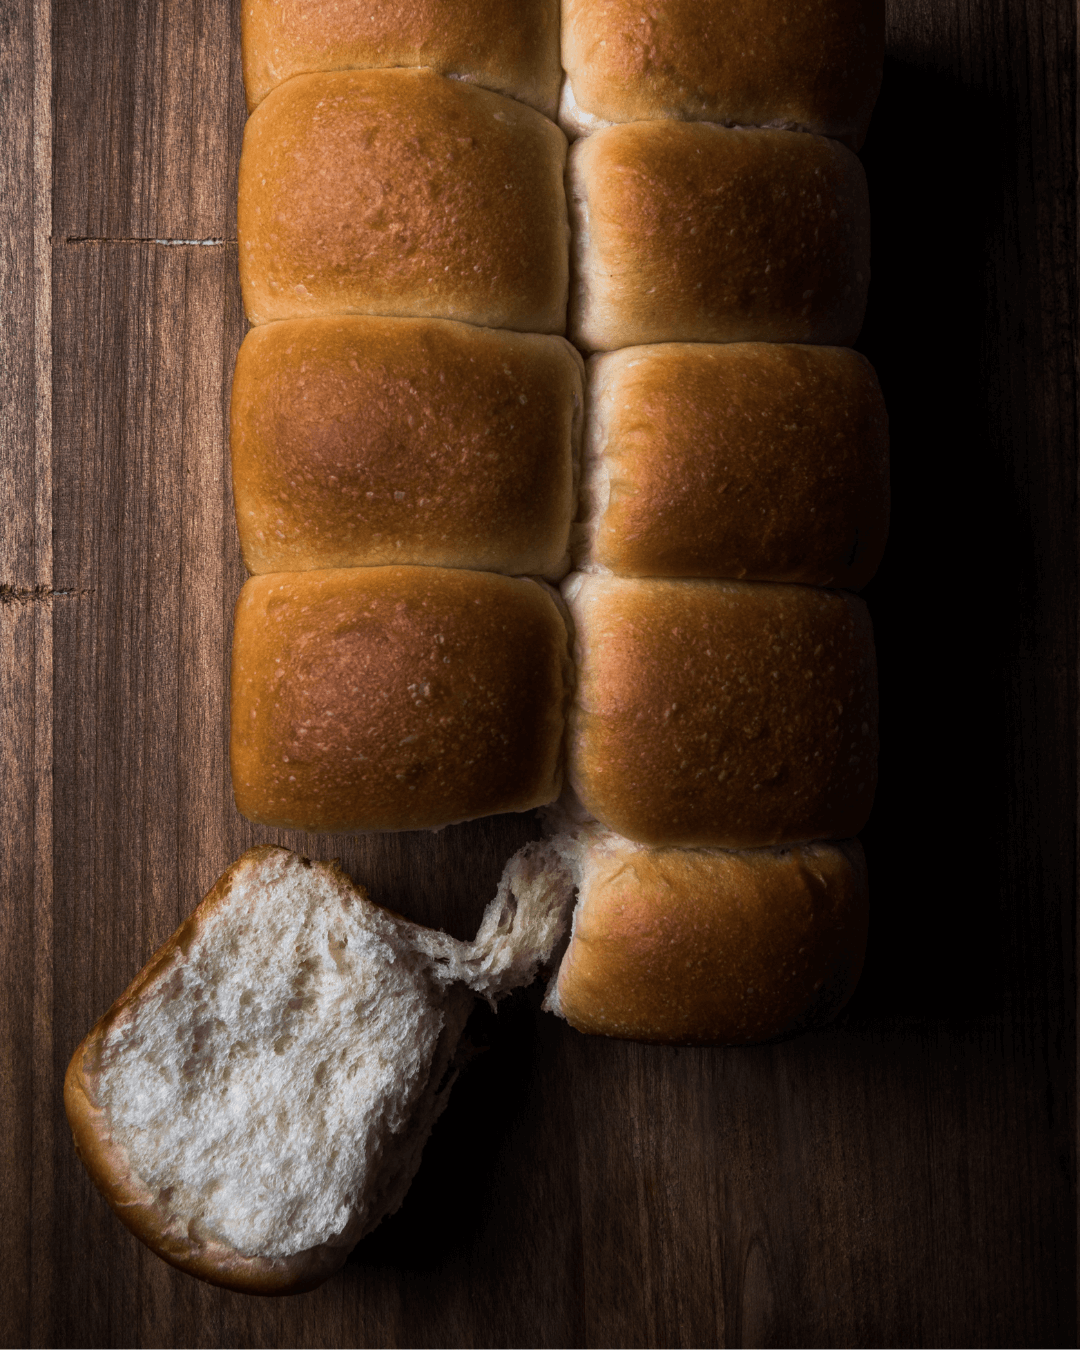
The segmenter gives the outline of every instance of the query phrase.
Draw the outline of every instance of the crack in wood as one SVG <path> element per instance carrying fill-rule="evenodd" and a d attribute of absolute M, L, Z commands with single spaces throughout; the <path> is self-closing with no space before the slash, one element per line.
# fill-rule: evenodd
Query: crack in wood
<path fill-rule="evenodd" d="M 110 237 L 68 236 L 61 241 L 53 240 L 53 244 L 62 243 L 66 245 L 107 244 L 154 244 L 165 247 L 216 247 L 237 243 L 235 239 L 218 238 L 192 239 L 141 237 Z"/>
<path fill-rule="evenodd" d="M 68 597 L 91 595 L 95 593 L 93 588 L 78 588 L 56 589 L 43 585 L 31 587 L 19 587 L 6 583 L 0 585 L 0 604 L 30 603 Z"/>

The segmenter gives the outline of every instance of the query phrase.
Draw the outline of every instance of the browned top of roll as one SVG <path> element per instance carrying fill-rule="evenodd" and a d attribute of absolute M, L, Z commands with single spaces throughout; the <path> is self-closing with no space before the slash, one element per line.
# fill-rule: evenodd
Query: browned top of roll
<path fill-rule="evenodd" d="M 868 818 L 876 780 L 877 724 L 876 665 L 867 607 L 853 595 L 809 587 L 727 581 L 641 580 L 575 574 L 563 587 L 574 621 L 578 683 L 569 725 L 568 774 L 586 809 L 605 825 L 632 840 L 658 846 L 752 847 L 856 835 Z"/>
<path fill-rule="evenodd" d="M 348 0 L 328 5 L 325 0 L 245 0 L 241 8 L 243 68 L 249 110 L 253 110 L 274 86 L 299 73 L 357 67 L 430 67 L 442 75 L 466 80 L 522 100 L 550 117 L 554 117 L 560 78 L 558 0 L 518 0 L 510 7 L 502 0 L 471 0 L 467 6 L 456 0 L 382 0 L 376 5 Z"/>
<path fill-rule="evenodd" d="M 741 125 L 791 126 L 835 137 L 859 149 L 880 87 L 884 49 L 884 5 L 881 0 L 772 0 L 767 4 L 746 4 L 744 0 L 656 0 L 645 10 L 639 0 L 562 0 L 562 53 L 568 79 L 560 112 L 565 125 L 576 131 L 590 129 L 596 119 L 613 122 L 675 118 Z"/>
<path fill-rule="evenodd" d="M 240 165 L 238 207 L 239 266 L 245 307 L 251 323 L 337 312 L 457 318 L 485 326 L 562 333 L 565 323 L 568 230 L 563 185 L 566 139 L 547 118 L 518 102 L 426 70 L 335 71 L 294 77 L 268 95 L 247 122 Z"/>
<path fill-rule="evenodd" d="M 638 1040 L 696 1044 L 748 1044 L 827 1022 L 851 996 L 861 971 L 867 938 L 868 900 L 865 861 L 858 841 L 733 852 L 695 849 L 648 849 L 595 828 L 577 845 L 580 888 L 572 939 L 557 975 L 556 1009 L 579 1031 Z"/>
<path fill-rule="evenodd" d="M 555 798 L 560 786 L 559 752 L 571 672 L 564 621 L 549 592 L 538 583 L 487 573 L 424 567 L 391 567 L 271 574 L 248 580 L 236 606 L 231 683 L 231 756 L 234 793 L 239 811 L 259 823 L 318 831 L 427 829 L 499 812 L 526 810 Z"/>
<path fill-rule="evenodd" d="M 575 508 L 574 468 L 582 414 L 582 360 L 563 338 L 484 329 L 448 321 L 339 316 L 269 324 L 250 330 L 238 354 L 232 394 L 231 439 L 234 492 L 244 562 L 253 573 L 401 563 L 449 566 L 558 577 L 567 571 L 569 525 Z"/>
<path fill-rule="evenodd" d="M 864 171 L 854 154 L 826 138 L 788 131 L 727 129 L 708 124 L 658 121 L 614 126 L 575 143 L 570 152 L 568 180 L 573 219 L 574 278 L 570 303 L 569 336 L 579 346 L 592 352 L 662 341 L 768 341 L 852 345 L 861 327 L 869 279 L 869 205 Z"/>
<path fill-rule="evenodd" d="M 589 369 L 584 498 L 587 505 L 587 540 L 578 564 L 602 566 L 622 575 L 756 579 L 861 588 L 875 572 L 884 550 L 888 519 L 888 422 L 876 376 L 868 360 L 850 349 L 776 344 L 670 344 L 628 348 L 593 359 Z"/>

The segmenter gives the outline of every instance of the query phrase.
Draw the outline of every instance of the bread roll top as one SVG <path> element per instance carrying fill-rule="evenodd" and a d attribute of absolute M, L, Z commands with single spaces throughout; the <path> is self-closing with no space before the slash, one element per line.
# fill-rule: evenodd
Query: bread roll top
<path fill-rule="evenodd" d="M 270 93 L 248 120 L 240 163 L 238 207 L 239 264 L 245 308 L 251 323 L 339 312 L 454 318 L 485 326 L 539 332 L 563 332 L 565 324 L 568 231 L 563 184 L 566 141 L 559 129 L 532 108 L 469 84 L 444 79 L 430 71 L 394 69 L 298 75 Z"/>
<path fill-rule="evenodd" d="M 666 1043 L 739 1045 L 761 1041 L 828 1021 L 850 997 L 862 968 L 868 927 L 868 899 L 865 861 L 858 841 L 730 852 L 713 849 L 647 848 L 595 826 L 555 840 L 576 873 L 579 893 L 571 940 L 545 1004 L 581 1032 Z"/>
<path fill-rule="evenodd" d="M 593 358 L 589 365 L 583 491 L 584 517 L 576 565 L 627 575 L 775 580 L 859 589 L 874 574 L 884 549 L 888 520 L 888 423 L 876 375 L 866 359 L 851 349 L 773 344 L 670 344 L 628 348 Z"/>
<path fill-rule="evenodd" d="M 876 670 L 871 626 L 864 603 L 849 594 L 808 587 L 727 581 L 641 580 L 574 574 L 563 587 L 574 622 L 578 682 L 568 730 L 569 780 L 588 811 L 606 826 L 637 842 L 660 846 L 744 848 L 852 836 L 862 828 L 870 811 L 876 779 L 877 733 Z"/>
<path fill-rule="evenodd" d="M 550 591 L 539 583 L 480 572 L 423 567 L 389 567 L 270 574 L 248 580 L 237 602 L 233 640 L 231 699 L 231 757 L 234 794 L 240 813 L 260 823 L 314 831 L 430 829 L 494 813 L 526 810 L 554 799 L 561 785 L 560 749 L 571 677 L 566 626 Z"/>
<path fill-rule="evenodd" d="M 576 505 L 574 478 L 582 416 L 582 360 L 564 338 L 484 329 L 442 320 L 338 316 L 287 321 L 250 330 L 238 354 L 232 393 L 231 440 L 234 494 L 244 560 L 252 573 L 401 563 L 459 567 L 558 577 L 567 571 L 569 527 Z"/>
<path fill-rule="evenodd" d="M 737 130 L 699 123 L 660 121 L 609 127 L 573 145 L 567 166 L 574 251 L 569 333 L 576 345 L 591 352 L 665 341 L 760 341 L 852 345 L 861 327 L 869 280 L 869 209 L 865 175 L 857 158 L 842 146 L 821 137 L 780 130 Z"/>
<path fill-rule="evenodd" d="M 767 4 L 747 4 L 740 0 L 656 0 L 645 9 L 638 0 L 562 0 L 562 53 L 566 74 L 559 119 L 572 135 L 590 131 L 605 123 L 673 118 L 748 126 L 775 126 L 809 130 L 839 139 L 859 149 L 880 87 L 884 52 L 884 5 L 881 0 L 772 0 Z"/>
<path fill-rule="evenodd" d="M 518 0 L 510 7 L 501 0 L 471 0 L 467 7 L 456 0 L 410 0 L 406 3 L 361 4 L 353 0 L 331 5 L 322 0 L 245 0 L 241 10 L 243 69 L 249 110 L 253 110 L 276 85 L 294 75 L 320 70 L 379 67 L 430 67 L 441 75 L 464 80 L 519 99 L 552 118 L 555 114 L 561 72 L 559 53 L 559 12 L 557 0 Z"/>

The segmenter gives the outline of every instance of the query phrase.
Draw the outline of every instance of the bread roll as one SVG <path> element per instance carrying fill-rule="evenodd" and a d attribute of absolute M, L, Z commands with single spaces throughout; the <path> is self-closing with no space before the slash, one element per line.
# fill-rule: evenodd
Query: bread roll
<path fill-rule="evenodd" d="M 234 495 L 243 556 L 251 573 L 401 563 L 460 567 L 559 577 L 567 571 L 569 527 L 576 505 L 574 477 L 582 416 L 582 360 L 563 338 L 483 329 L 447 321 L 344 316 L 286 321 L 250 330 L 238 354 L 232 393 L 231 438 Z"/>
<path fill-rule="evenodd" d="M 568 181 L 573 222 L 573 281 L 568 332 L 576 345 L 592 352 L 663 341 L 760 341 L 852 345 L 861 327 L 869 279 L 869 212 L 865 173 L 853 153 L 821 137 L 780 130 L 735 130 L 699 123 L 661 121 L 613 126 L 574 144 L 569 155 Z"/>
<path fill-rule="evenodd" d="M 341 1265 L 354 1243 L 400 1206 L 457 1074 L 457 1041 L 476 993 L 492 1000 L 530 980 L 558 941 L 565 917 L 528 847 L 511 862 L 472 944 L 417 926 L 375 905 L 338 868 L 267 847 L 252 849 L 236 862 L 77 1048 L 66 1076 L 63 1096 L 77 1151 L 96 1185 L 129 1229 L 166 1261 L 206 1281 L 248 1293 L 283 1294 L 312 1289 Z"/>
<path fill-rule="evenodd" d="M 571 940 L 544 1004 L 582 1032 L 639 1040 L 687 1044 L 747 1045 L 828 1021 L 850 997 L 861 971 L 867 938 L 868 904 L 865 861 L 858 841 L 730 852 L 713 849 L 647 848 L 594 825 L 550 839 L 568 863 L 579 892 Z"/>
<path fill-rule="evenodd" d="M 480 572 L 404 566 L 273 574 L 249 579 L 236 605 L 231 685 L 231 757 L 234 794 L 239 812 L 258 823 L 314 831 L 429 829 L 498 812 L 523 811 L 554 799 L 561 785 L 560 748 L 571 674 L 565 624 L 551 593 L 539 583 Z"/>
<path fill-rule="evenodd" d="M 239 264 L 245 309 L 251 323 L 345 312 L 454 318 L 485 326 L 540 332 L 565 331 L 568 231 L 563 184 L 566 142 L 558 128 L 530 107 L 463 82 L 444 79 L 427 70 L 366 70 L 298 75 L 270 93 L 247 121 L 240 164 L 238 207 Z"/>
<path fill-rule="evenodd" d="M 577 565 L 625 575 L 759 579 L 861 588 L 875 572 L 883 552 L 888 522 L 888 426 L 877 378 L 868 361 L 851 349 L 773 344 L 670 344 L 630 348 L 593 358 L 589 368 L 583 489 L 584 515 Z"/>
<path fill-rule="evenodd" d="M 559 119 L 571 135 L 591 131 L 608 123 L 674 118 L 717 123 L 806 129 L 839 139 L 857 150 L 861 146 L 881 81 L 884 49 L 884 5 L 881 0 L 772 0 L 767 4 L 748 4 L 740 0 L 655 0 L 646 8 L 637 0 L 562 0 L 562 53 L 566 74 Z"/>
<path fill-rule="evenodd" d="M 304 72 L 359 67 L 430 67 L 442 75 L 467 81 L 519 99 L 554 118 L 561 72 L 559 54 L 559 12 L 557 0 L 516 0 L 512 6 L 501 0 L 470 0 L 467 6 L 455 0 L 380 0 L 379 5 L 348 0 L 329 5 L 323 0 L 245 0 L 241 8 L 243 69 L 249 110 L 253 110 L 277 83 Z"/>
<path fill-rule="evenodd" d="M 578 682 L 568 729 L 568 776 L 584 807 L 604 825 L 637 842 L 660 846 L 744 848 L 852 836 L 862 828 L 870 811 L 876 779 L 877 727 L 876 673 L 871 625 L 864 603 L 847 593 L 765 583 L 680 580 L 630 580 L 611 576 L 574 574 L 563 587 L 574 622 Z"/>

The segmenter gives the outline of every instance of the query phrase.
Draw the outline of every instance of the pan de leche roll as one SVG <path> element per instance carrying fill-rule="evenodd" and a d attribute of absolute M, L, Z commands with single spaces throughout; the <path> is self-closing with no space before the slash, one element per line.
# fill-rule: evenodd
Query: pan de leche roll
<path fill-rule="evenodd" d="M 589 365 L 582 497 L 584 505 L 578 566 L 634 576 L 705 577 L 786 581 L 858 589 L 872 577 L 882 557 L 888 525 L 888 422 L 877 378 L 870 363 L 852 349 L 774 344 L 669 344 L 627 348 L 593 358 Z"/>
<path fill-rule="evenodd" d="M 457 1042 L 477 994 L 492 1003 L 514 988 L 528 984 L 561 937 L 566 912 L 539 871 L 535 847 L 527 846 L 510 861 L 472 943 L 411 923 L 377 905 L 336 866 L 270 847 L 253 848 L 236 861 L 77 1048 L 64 1079 L 65 1106 L 79 1158 L 122 1222 L 160 1257 L 193 1276 L 249 1294 L 291 1294 L 315 1287 L 342 1265 L 352 1245 L 401 1205 L 463 1060 Z"/>
<path fill-rule="evenodd" d="M 826 138 L 788 131 L 728 129 L 710 124 L 660 121 L 612 126 L 572 145 L 567 170 L 573 249 L 569 334 L 577 346 L 594 352 L 663 341 L 757 341 L 852 345 L 861 328 L 869 280 L 869 204 L 864 170 L 853 153 Z"/>
<path fill-rule="evenodd" d="M 828 1021 L 851 996 L 862 968 L 868 929 L 868 894 L 864 855 L 858 841 L 727 852 L 717 849 L 649 848 L 594 825 L 550 840 L 568 863 L 579 890 L 571 940 L 544 1004 L 581 1032 L 665 1043 L 738 1045 L 758 1042 Z"/>
<path fill-rule="evenodd" d="M 522 100 L 551 118 L 555 115 L 560 79 L 558 0 L 473 0 L 465 7 L 456 0 L 413 0 L 374 4 L 343 0 L 328 5 L 325 0 L 245 0 L 241 8 L 243 71 L 249 111 L 254 109 L 274 86 L 295 75 L 319 70 L 377 67 L 430 67 L 441 75 L 467 81 Z"/>
<path fill-rule="evenodd" d="M 571 677 L 566 626 L 551 591 L 537 582 L 481 572 L 424 567 L 385 567 L 270 574 L 248 579 L 236 604 L 231 689 L 231 763 L 238 811 L 257 823 L 311 831 L 394 830 L 433 828 L 496 813 L 527 810 L 554 799 L 561 786 L 560 750 Z"/>
<path fill-rule="evenodd" d="M 563 183 L 566 141 L 560 129 L 532 108 L 469 84 L 440 77 L 429 70 L 393 69 L 300 74 L 271 92 L 247 121 L 240 163 L 238 197 L 239 268 L 245 309 L 251 323 L 343 312 L 454 318 L 485 326 L 547 333 L 565 331 L 568 231 Z"/>
<path fill-rule="evenodd" d="M 560 106 L 560 120 L 570 134 L 583 134 L 610 123 L 674 118 L 728 124 L 787 127 L 812 131 L 842 140 L 856 150 L 861 145 L 880 86 L 884 53 L 884 0 L 772 0 L 767 4 L 748 4 L 740 0 L 655 0 L 645 9 L 638 0 L 562 0 L 562 52 L 566 75 Z"/>
<path fill-rule="evenodd" d="M 258 573 L 401 563 L 458 567 L 558 577 L 567 572 L 570 523 L 576 507 L 574 476 L 583 406 L 581 356 L 561 337 L 484 329 L 444 320 L 337 316 L 285 321 L 251 329 L 239 350 L 232 391 L 231 440 L 234 494 L 241 545 L 249 572 Z"/>
<path fill-rule="evenodd" d="M 632 579 L 575 573 L 562 588 L 574 622 L 577 686 L 568 727 L 568 778 L 586 810 L 604 825 L 637 842 L 658 846 L 745 848 L 853 836 L 863 827 L 871 809 L 876 777 L 877 733 L 876 665 L 870 620 L 864 603 L 850 594 L 808 587 L 731 581 Z"/>

